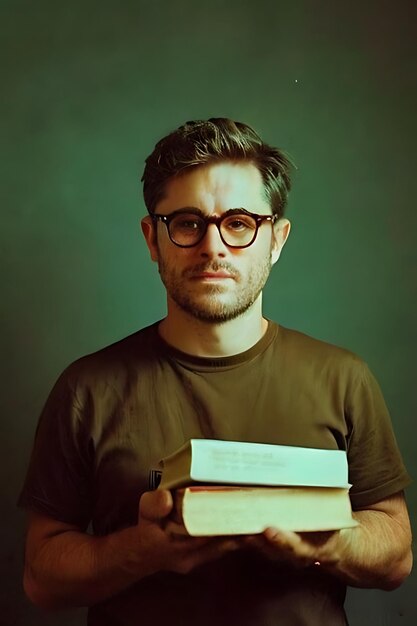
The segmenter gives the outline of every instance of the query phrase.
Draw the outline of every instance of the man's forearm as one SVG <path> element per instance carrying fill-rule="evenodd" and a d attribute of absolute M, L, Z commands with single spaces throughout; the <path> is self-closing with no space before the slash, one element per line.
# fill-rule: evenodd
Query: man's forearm
<path fill-rule="evenodd" d="M 26 564 L 24 578 L 25 591 L 34 604 L 47 609 L 56 609 L 80 606 L 91 606 L 119 592 L 151 572 L 149 560 L 142 559 L 142 566 L 136 555 L 134 558 L 130 547 L 134 539 L 135 528 L 128 528 L 104 537 L 96 537 L 75 531 L 66 531 L 49 538 L 40 548 L 35 557 Z"/>
<path fill-rule="evenodd" d="M 56 609 L 81 606 L 91 606 L 107 599 L 145 577 L 160 571 L 187 573 L 199 565 L 218 558 L 224 554 L 238 548 L 237 542 L 224 538 L 178 536 L 169 531 L 167 521 L 173 505 L 172 497 L 169 491 L 158 490 L 141 495 L 138 524 L 102 537 L 95 537 L 81 532 L 78 528 L 38 513 L 31 513 L 28 526 L 24 582 L 25 592 L 34 604 L 47 609 Z"/>
<path fill-rule="evenodd" d="M 394 589 L 409 575 L 412 564 L 411 539 L 411 529 L 406 504 L 402 493 L 398 493 L 376 503 L 365 510 L 358 511 L 353 514 L 359 523 L 356 527 L 344 529 L 335 532 L 299 533 L 285 531 L 272 527 L 265 530 L 262 542 L 255 537 L 248 538 L 249 545 L 256 546 L 273 558 L 278 558 L 293 564 L 298 567 L 309 566 L 318 563 L 327 571 L 343 580 L 346 584 L 367 588 Z"/>
<path fill-rule="evenodd" d="M 411 533 L 408 527 L 403 525 L 382 511 L 370 510 L 354 512 L 354 516 L 358 521 L 360 526 L 350 529 L 344 529 L 334 536 L 334 550 L 337 560 L 334 564 L 326 565 L 324 558 L 323 566 L 352 586 L 384 589 L 389 590 L 396 588 L 410 574 L 412 563 L 411 540 Z M 331 541 L 327 547 L 331 551 Z"/>

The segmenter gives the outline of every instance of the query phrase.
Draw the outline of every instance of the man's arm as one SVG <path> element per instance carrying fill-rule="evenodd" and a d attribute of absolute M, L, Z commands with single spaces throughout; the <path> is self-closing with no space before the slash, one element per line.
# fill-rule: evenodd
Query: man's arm
<path fill-rule="evenodd" d="M 271 527 L 265 531 L 262 538 L 249 537 L 247 542 L 266 551 L 270 556 L 286 560 L 297 566 L 308 566 L 316 563 L 351 586 L 389 590 L 397 588 L 409 574 L 412 566 L 411 533 L 410 523 L 404 496 L 402 492 L 385 499 L 367 508 L 353 513 L 354 518 L 359 522 L 359 526 L 329 533 L 299 533 L 283 532 Z"/>
<path fill-rule="evenodd" d="M 80 606 L 91 606 L 121 591 L 142 578 L 162 570 L 186 573 L 198 565 L 217 558 L 222 554 L 236 547 L 234 540 L 180 537 L 165 531 L 166 519 L 172 509 L 173 504 L 170 492 L 161 490 L 144 494 L 140 501 L 138 525 L 101 537 L 95 537 L 82 532 L 75 526 L 58 521 L 38 513 L 30 512 L 27 536 L 24 578 L 24 588 L 27 595 L 34 604 L 44 609 L 56 609 Z"/>

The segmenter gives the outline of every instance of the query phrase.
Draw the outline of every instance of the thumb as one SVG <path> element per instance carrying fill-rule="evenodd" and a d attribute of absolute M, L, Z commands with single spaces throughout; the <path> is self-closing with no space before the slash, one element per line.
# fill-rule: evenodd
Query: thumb
<path fill-rule="evenodd" d="M 140 499 L 139 508 L 139 518 L 148 520 L 149 521 L 158 521 L 168 516 L 173 508 L 173 501 L 171 493 L 167 490 L 158 489 L 154 491 L 145 492 Z"/>

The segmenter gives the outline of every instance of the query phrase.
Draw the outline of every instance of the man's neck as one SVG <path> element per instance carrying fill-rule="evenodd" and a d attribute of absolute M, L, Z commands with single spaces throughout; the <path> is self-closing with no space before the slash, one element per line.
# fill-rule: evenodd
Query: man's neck
<path fill-rule="evenodd" d="M 259 300 L 243 314 L 237 318 L 223 323 L 210 323 L 199 320 L 181 310 L 174 303 L 168 303 L 168 315 L 159 325 L 159 334 L 168 344 L 181 351 L 195 356 L 208 357 L 221 357 L 230 356 L 241 353 L 249 349 L 259 341 L 266 332 L 268 325 L 268 321 L 261 316 L 261 301 Z"/>

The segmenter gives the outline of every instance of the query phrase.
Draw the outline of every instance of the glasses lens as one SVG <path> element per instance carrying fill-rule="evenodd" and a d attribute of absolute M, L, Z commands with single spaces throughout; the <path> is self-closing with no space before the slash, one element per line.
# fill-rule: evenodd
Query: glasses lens
<path fill-rule="evenodd" d="M 181 213 L 175 216 L 171 221 L 169 225 L 169 233 L 172 240 L 176 243 L 182 246 L 192 246 L 199 242 L 202 238 L 205 232 L 205 221 L 200 217 L 194 214 Z"/>
<path fill-rule="evenodd" d="M 245 246 L 252 242 L 255 237 L 257 229 L 257 221 L 252 217 L 245 214 L 234 214 L 224 218 L 221 222 L 220 228 L 223 239 L 229 246 Z"/>

